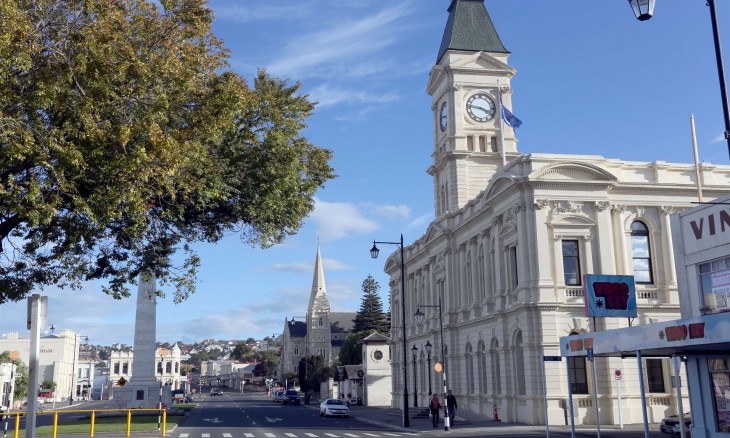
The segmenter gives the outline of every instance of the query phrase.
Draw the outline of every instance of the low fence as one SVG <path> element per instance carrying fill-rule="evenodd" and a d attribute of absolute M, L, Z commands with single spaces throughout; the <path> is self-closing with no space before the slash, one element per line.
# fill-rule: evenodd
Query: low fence
<path fill-rule="evenodd" d="M 166 408 L 135 408 L 133 409 L 109 409 L 87 410 L 49 410 L 35 413 L 40 416 L 53 415 L 52 430 L 52 438 L 57 438 L 59 425 L 58 420 L 59 414 L 82 413 L 90 413 L 89 432 L 89 438 L 94 437 L 97 414 L 102 413 L 105 417 L 115 413 L 126 414 L 125 436 L 129 438 L 131 434 L 133 413 L 150 412 L 158 412 L 158 427 L 161 437 L 164 437 L 166 433 L 167 413 Z M 19 438 L 21 429 L 20 427 L 21 417 L 26 416 L 28 412 L 22 411 L 17 411 L 0 414 L 0 418 L 3 418 L 5 422 L 5 435 L 6 437 L 8 421 L 14 419 L 14 431 L 13 438 Z"/>

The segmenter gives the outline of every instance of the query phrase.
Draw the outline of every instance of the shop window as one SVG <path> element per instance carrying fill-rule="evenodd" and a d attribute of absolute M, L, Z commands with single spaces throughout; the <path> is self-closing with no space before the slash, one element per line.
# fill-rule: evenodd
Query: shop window
<path fill-rule="evenodd" d="M 730 390 L 730 358 L 718 358 L 716 359 L 708 359 L 709 370 L 711 379 L 714 405 L 714 415 L 716 419 L 718 432 L 730 432 L 730 418 L 728 415 L 728 400 L 727 395 Z"/>
<path fill-rule="evenodd" d="M 649 284 L 653 283 L 651 255 L 650 250 L 649 231 L 646 225 L 640 221 L 634 221 L 631 225 L 631 242 L 634 276 L 635 282 L 641 284 Z"/>
<path fill-rule="evenodd" d="M 578 241 L 576 240 L 563 240 L 562 243 L 563 268 L 564 272 L 564 279 L 565 285 L 572 286 L 577 286 L 581 285 L 581 275 L 579 254 Z"/>
<path fill-rule="evenodd" d="M 699 264 L 699 271 L 700 287 L 703 295 L 704 305 L 702 309 L 703 313 L 714 313 L 728 311 L 730 310 L 728 303 L 726 290 L 730 282 L 730 257 Z"/>
<path fill-rule="evenodd" d="M 588 388 L 586 366 L 586 361 L 585 357 L 568 357 L 568 365 L 571 389 L 573 394 L 588 394 Z"/>
<path fill-rule="evenodd" d="M 648 387 L 648 391 L 651 393 L 665 393 L 665 387 L 663 367 L 663 361 L 660 359 L 646 359 L 646 367 Z"/>

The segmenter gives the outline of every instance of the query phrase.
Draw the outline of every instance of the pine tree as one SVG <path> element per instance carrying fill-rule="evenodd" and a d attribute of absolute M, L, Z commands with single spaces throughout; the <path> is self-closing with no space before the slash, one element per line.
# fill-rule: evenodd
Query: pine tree
<path fill-rule="evenodd" d="M 362 283 L 362 289 L 364 293 L 360 308 L 354 320 L 353 333 L 375 330 L 383 334 L 387 334 L 390 329 L 386 314 L 383 311 L 383 307 L 381 299 L 379 295 L 380 285 L 370 274 Z"/>

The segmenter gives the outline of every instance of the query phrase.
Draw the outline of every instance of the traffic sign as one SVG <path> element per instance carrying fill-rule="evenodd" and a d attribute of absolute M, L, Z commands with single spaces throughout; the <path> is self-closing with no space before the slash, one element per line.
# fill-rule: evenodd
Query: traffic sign
<path fill-rule="evenodd" d="M 622 371 L 620 369 L 616 369 L 614 372 L 615 381 L 616 380 L 622 380 Z"/>
<path fill-rule="evenodd" d="M 589 361 L 593 361 L 594 359 L 594 355 L 593 348 L 588 348 L 587 351 L 587 357 Z"/>
<path fill-rule="evenodd" d="M 546 361 L 562 361 L 562 357 L 560 356 L 543 356 L 543 360 Z"/>

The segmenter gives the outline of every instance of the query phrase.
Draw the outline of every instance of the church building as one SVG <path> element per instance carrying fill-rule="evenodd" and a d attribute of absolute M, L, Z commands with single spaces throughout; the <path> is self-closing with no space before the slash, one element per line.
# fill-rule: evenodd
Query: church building
<path fill-rule="evenodd" d="M 281 352 L 278 375 L 281 380 L 287 375 L 297 374 L 300 359 L 307 356 L 322 356 L 326 366 L 333 366 L 337 361 L 339 351 L 345 340 L 351 333 L 354 323 L 356 312 L 331 312 L 325 281 L 319 245 L 317 249 L 312 286 L 306 316 L 304 321 L 286 318 L 281 343 Z"/>
<path fill-rule="evenodd" d="M 458 417 L 487 418 L 530 424 L 565 424 L 569 414 L 568 393 L 572 391 L 576 424 L 595 424 L 597 411 L 602 424 L 642 423 L 641 406 L 636 359 L 610 358 L 595 362 L 595 375 L 585 357 L 572 357 L 562 362 L 544 362 L 544 356 L 560 356 L 560 337 L 676 319 L 681 315 L 669 214 L 690 208 L 697 201 L 695 165 L 662 162 L 634 162 L 603 156 L 520 152 L 513 128 L 502 119 L 501 105 L 513 109 L 511 80 L 517 73 L 482 0 L 451 0 L 445 32 L 426 86 L 432 101 L 434 142 L 428 172 L 433 178 L 434 219 L 423 235 L 405 247 L 405 298 L 401 292 L 401 262 L 398 250 L 387 258 L 384 269 L 389 276 L 390 307 L 393 311 L 391 332 L 392 406 L 402 407 L 404 385 L 408 385 L 409 402 L 415 393 L 420 407 L 426 405 L 429 387 L 440 388 L 441 374 L 428 369 L 425 344 L 434 345 L 431 362 L 444 363 L 448 384 L 458 399 Z M 637 318 L 587 318 L 584 300 L 584 274 L 627 275 L 635 277 Z M 649 422 L 656 422 L 678 410 L 668 358 L 650 357 L 643 360 Z M 702 163 L 698 174 L 707 200 L 730 194 L 730 166 Z M 416 361 L 407 363 L 409 382 L 403 382 L 401 300 L 405 299 L 407 347 L 415 344 L 420 354 Z M 314 289 L 309 311 L 316 321 Z M 417 310 L 426 314 L 422 321 L 413 317 Z M 623 370 L 622 380 L 615 379 L 615 370 Z M 599 407 L 594 407 L 594 382 Z M 542 379 L 543 364 L 547 373 L 546 385 Z M 414 370 L 418 380 L 413 388 Z"/>

